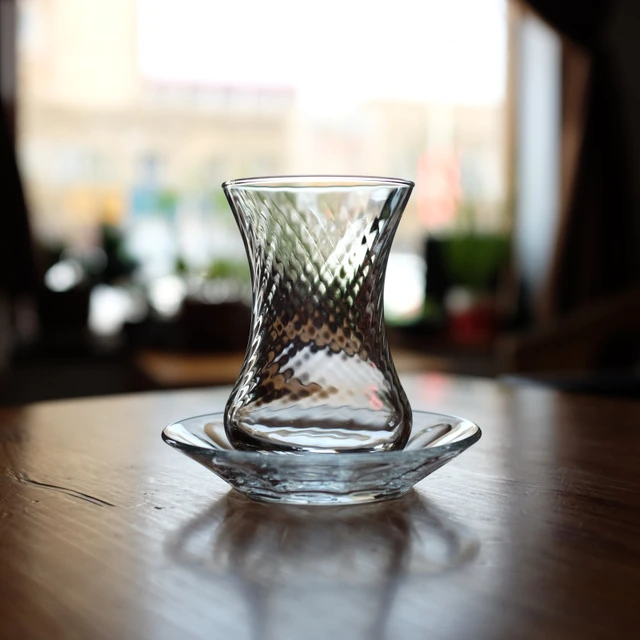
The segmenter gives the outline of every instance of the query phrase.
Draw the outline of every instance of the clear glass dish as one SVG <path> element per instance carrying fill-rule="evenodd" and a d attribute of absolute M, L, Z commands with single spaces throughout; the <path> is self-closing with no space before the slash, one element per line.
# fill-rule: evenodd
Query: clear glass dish
<path fill-rule="evenodd" d="M 414 411 L 411 431 L 404 448 L 391 451 L 344 453 L 286 452 L 233 449 L 226 434 L 223 412 L 189 418 L 174 423 L 164 428 L 163 437 L 165 442 L 206 467 L 239 491 L 251 498 L 269 502 L 297 504 L 355 504 L 400 497 L 422 479 L 451 460 L 480 439 L 481 431 L 479 427 L 466 419 L 434 413 Z"/>

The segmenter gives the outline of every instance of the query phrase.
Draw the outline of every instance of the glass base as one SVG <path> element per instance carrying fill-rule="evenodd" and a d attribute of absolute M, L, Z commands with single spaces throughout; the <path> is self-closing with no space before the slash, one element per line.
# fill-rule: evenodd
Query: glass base
<path fill-rule="evenodd" d="M 479 440 L 481 433 L 479 426 L 465 419 L 439 414 L 414 411 L 411 433 L 405 448 L 400 450 L 365 453 L 287 453 L 268 451 L 242 451 L 233 449 L 226 437 L 223 412 L 185 419 L 167 426 L 162 433 L 164 441 L 212 471 L 240 492 L 253 499 L 269 502 L 314 505 L 338 505 L 367 503 L 400 497 L 418 482 Z"/>

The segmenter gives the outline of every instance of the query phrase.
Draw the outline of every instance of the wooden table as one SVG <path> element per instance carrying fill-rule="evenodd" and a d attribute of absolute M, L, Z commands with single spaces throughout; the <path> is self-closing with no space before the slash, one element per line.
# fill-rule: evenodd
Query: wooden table
<path fill-rule="evenodd" d="M 384 639 L 636 638 L 640 633 L 640 402 L 562 395 L 545 390 L 436 375 L 407 376 L 406 389 L 415 407 L 467 415 L 483 427 L 484 437 L 478 444 L 419 485 L 418 490 L 402 500 L 366 507 L 310 509 L 256 504 L 233 493 L 210 473 L 162 443 L 159 433 L 165 422 L 221 408 L 229 389 L 170 392 L 48 403 L 0 411 L 0 638 L 31 638 Z"/>

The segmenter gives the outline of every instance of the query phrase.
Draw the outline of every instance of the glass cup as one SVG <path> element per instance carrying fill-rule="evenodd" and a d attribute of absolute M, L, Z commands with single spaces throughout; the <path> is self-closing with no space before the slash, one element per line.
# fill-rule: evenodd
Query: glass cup
<path fill-rule="evenodd" d="M 246 178 L 222 184 L 243 238 L 251 269 L 253 301 L 250 335 L 244 365 L 225 408 L 225 428 L 230 445 L 239 450 L 334 453 L 387 451 L 404 448 L 411 432 L 412 412 L 389 353 L 384 324 L 383 293 L 385 272 L 392 240 L 414 185 L 410 181 L 391 178 L 315 176 Z"/>

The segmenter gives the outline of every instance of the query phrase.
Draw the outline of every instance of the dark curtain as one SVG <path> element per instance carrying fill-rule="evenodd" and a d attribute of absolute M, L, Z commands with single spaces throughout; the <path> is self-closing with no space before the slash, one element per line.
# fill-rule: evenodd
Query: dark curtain
<path fill-rule="evenodd" d="M 609 33 L 610 20 L 616 8 L 616 2 L 601 0 L 527 0 L 530 6 L 561 34 L 585 49 L 591 57 L 591 76 L 587 96 L 585 126 L 581 151 L 579 156 L 572 196 L 562 221 L 549 286 L 549 301 L 552 313 L 560 316 L 584 307 L 598 299 L 622 290 L 638 281 L 637 249 L 638 229 L 637 211 L 631 186 L 633 167 L 628 138 L 629 132 L 625 130 L 622 92 L 617 82 L 615 58 L 610 46 Z"/>
<path fill-rule="evenodd" d="M 2 197 L 0 201 L 0 291 L 13 298 L 17 295 L 33 291 L 35 287 L 35 273 L 30 230 L 25 200 L 16 159 L 16 155 L 5 112 L 3 106 L 0 115 L 0 180 Z"/>

